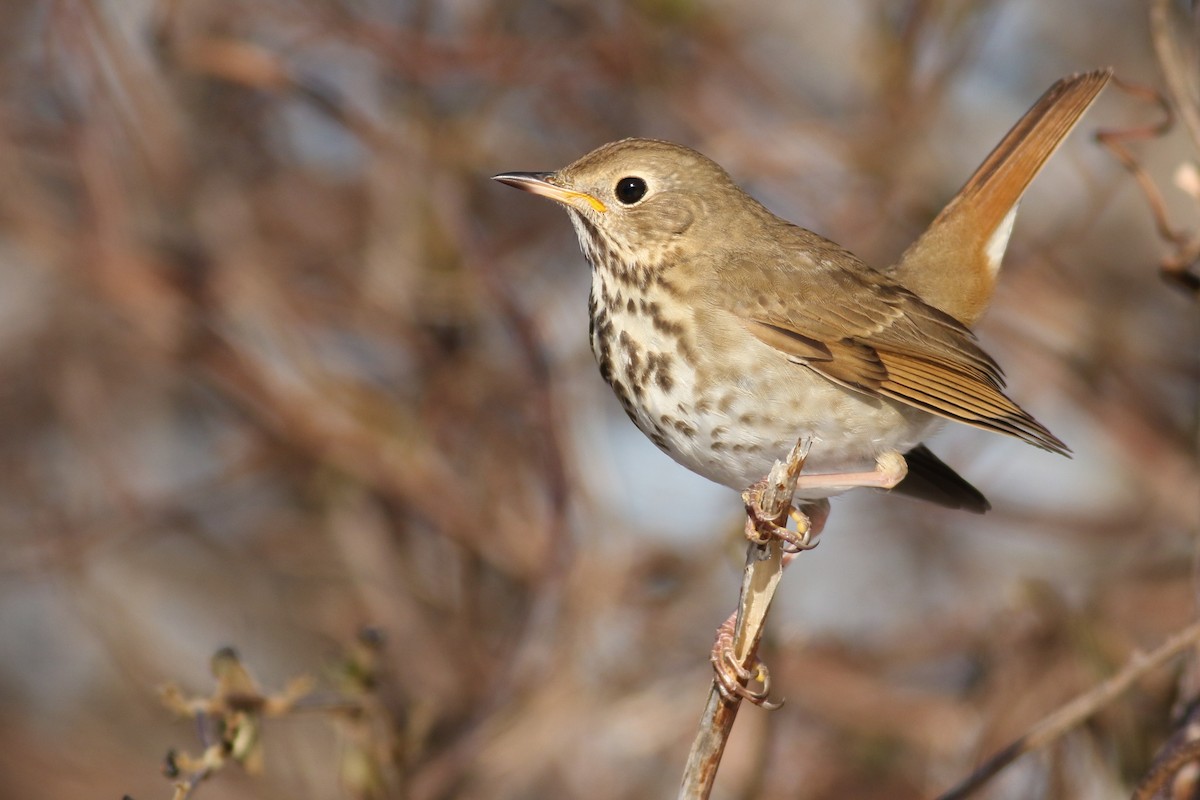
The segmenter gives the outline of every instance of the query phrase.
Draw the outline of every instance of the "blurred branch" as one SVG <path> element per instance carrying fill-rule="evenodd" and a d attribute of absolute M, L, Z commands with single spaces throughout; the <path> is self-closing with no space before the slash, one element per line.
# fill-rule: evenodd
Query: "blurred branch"
<path fill-rule="evenodd" d="M 173 800 L 184 800 L 205 780 L 224 767 L 230 758 L 240 764 L 251 774 L 259 774 L 263 766 L 262 733 L 261 726 L 262 718 L 287 714 L 312 689 L 312 680 L 306 677 L 296 678 L 278 695 L 265 695 L 232 648 L 223 648 L 212 657 L 211 668 L 217 684 L 212 696 L 189 698 L 174 684 L 165 685 L 160 692 L 164 704 L 177 713 L 195 720 L 204 750 L 199 758 L 173 750 L 169 751 L 164 761 L 164 773 L 172 779 L 184 775 L 175 785 Z"/>
<path fill-rule="evenodd" d="M 1144 195 L 1159 235 L 1173 248 L 1173 252 L 1163 258 L 1160 268 L 1164 276 L 1194 295 L 1200 296 L 1200 277 L 1190 270 L 1200 258 L 1200 233 L 1189 234 L 1174 227 L 1169 220 L 1165 201 L 1154 180 L 1123 142 L 1131 140 L 1157 139 L 1165 135 L 1174 124 L 1174 118 L 1169 101 L 1157 90 L 1114 77 L 1114 84 L 1132 96 L 1157 104 L 1165 114 L 1160 122 L 1119 130 L 1108 129 L 1097 132 L 1096 138 L 1109 149 L 1122 165 L 1131 173 Z"/>
<path fill-rule="evenodd" d="M 1174 22 L 1171 0 L 1152 0 L 1150 11 L 1150 33 L 1158 63 L 1162 71 L 1175 109 L 1182 119 L 1191 136 L 1194 147 L 1200 154 L 1200 98 L 1197 94 L 1197 59 L 1195 29 L 1191 38 L 1192 52 L 1185 52 L 1181 46 Z"/>
<path fill-rule="evenodd" d="M 548 542 L 536 579 L 536 592 L 520 629 L 512 634 L 512 644 L 505 662 L 496 669 L 498 677 L 487 697 L 479 703 L 468 730 L 412 778 L 412 798 L 442 797 L 467 764 L 472 762 L 483 742 L 478 728 L 541 676 L 548 657 L 548 632 L 554 629 L 573 552 L 567 518 L 571 487 L 557 425 L 560 417 L 551 375 L 549 355 L 530 314 L 522 307 L 492 253 L 478 235 L 467 208 L 455 203 L 449 214 L 456 238 L 461 244 L 467 267 L 480 276 L 500 317 L 515 339 L 518 357 L 528 374 L 529 402 L 536 410 L 533 418 L 540 443 L 542 476 L 551 511 L 546 525 Z"/>
<path fill-rule="evenodd" d="M 337 693 L 314 694 L 314 681 L 305 675 L 292 679 L 280 693 L 266 694 L 232 648 L 223 648 L 212 656 L 211 667 L 216 684 L 211 696 L 189 697 L 175 684 L 166 684 L 159 690 L 163 704 L 180 715 L 194 720 L 203 750 L 199 758 L 171 749 L 165 757 L 163 771 L 168 778 L 175 779 L 173 800 L 184 800 L 192 795 L 198 786 L 232 761 L 241 765 L 249 774 L 261 774 L 264 765 L 262 721 L 305 712 L 323 713 L 344 722 L 347 729 L 341 754 L 343 782 L 356 798 L 378 797 L 381 789 L 390 783 L 395 751 L 391 739 L 392 720 L 379 725 L 382 710 L 373 699 L 379 688 L 379 657 L 383 644 L 375 629 L 362 629 L 352 646 L 345 652 L 331 673 L 337 684 Z"/>
<path fill-rule="evenodd" d="M 1176 114 L 1181 118 L 1194 146 L 1196 155 L 1200 157 L 1200 105 L 1195 74 L 1198 55 L 1194 35 L 1190 40 L 1192 49 L 1185 51 L 1176 32 L 1170 0 L 1154 0 L 1149 11 L 1151 39 L 1160 69 L 1164 75 L 1169 97 L 1149 88 L 1118 79 L 1116 83 L 1130 95 L 1155 102 L 1164 110 L 1165 117 L 1160 123 L 1118 131 L 1100 131 L 1097 136 L 1134 177 L 1145 196 L 1159 234 L 1174 250 L 1162 260 L 1161 269 L 1163 276 L 1200 298 L 1200 276 L 1193 269 L 1200 260 L 1200 231 L 1189 234 L 1176 230 L 1168 220 L 1164 200 L 1154 181 L 1138 161 L 1123 145 L 1125 140 L 1158 138 L 1166 134 L 1173 125 Z M 1181 190 L 1188 191 L 1187 172 L 1181 172 L 1178 180 Z M 1193 185 L 1192 196 L 1200 202 L 1200 197 Z M 1190 174 L 1195 175 L 1194 164 Z"/>
<path fill-rule="evenodd" d="M 939 796 L 938 800 L 959 800 L 972 794 L 1020 756 L 1047 746 L 1101 710 L 1130 688 L 1135 682 L 1186 650 L 1200 644 L 1200 620 L 1172 636 L 1157 649 L 1148 654 L 1135 654 L 1123 669 L 1085 694 L 1076 698 L 1035 724 L 1023 735 L 990 757 L 962 782 Z"/>

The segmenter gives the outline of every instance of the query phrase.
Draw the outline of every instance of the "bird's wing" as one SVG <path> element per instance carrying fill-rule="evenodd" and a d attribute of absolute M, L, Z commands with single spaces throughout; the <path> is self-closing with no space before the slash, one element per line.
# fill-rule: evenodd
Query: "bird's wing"
<path fill-rule="evenodd" d="M 835 382 L 866 394 L 898 400 L 942 417 L 1013 436 L 1049 451 L 1068 454 L 1067 446 L 1005 395 L 1002 370 L 978 345 L 969 329 L 837 246 L 797 227 L 796 242 L 773 247 L 767 259 L 760 253 L 745 253 L 747 269 L 762 269 L 769 293 L 737 292 L 731 310 L 756 338 Z"/>

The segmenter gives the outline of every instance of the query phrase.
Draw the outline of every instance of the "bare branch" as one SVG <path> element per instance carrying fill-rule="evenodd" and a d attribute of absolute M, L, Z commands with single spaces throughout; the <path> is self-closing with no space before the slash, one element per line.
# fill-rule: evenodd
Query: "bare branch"
<path fill-rule="evenodd" d="M 1084 694 L 1069 702 L 1031 727 L 1028 732 L 994 754 L 961 783 L 939 796 L 939 800 L 958 800 L 969 796 L 1015 760 L 1026 753 L 1043 748 L 1056 740 L 1108 705 L 1141 678 L 1189 648 L 1200 644 L 1200 620 L 1167 639 L 1165 643 L 1148 655 L 1135 654 L 1121 671 Z"/>

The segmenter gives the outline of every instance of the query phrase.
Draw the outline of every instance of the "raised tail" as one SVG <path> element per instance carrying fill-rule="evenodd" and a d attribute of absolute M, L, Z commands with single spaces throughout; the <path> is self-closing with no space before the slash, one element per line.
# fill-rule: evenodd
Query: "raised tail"
<path fill-rule="evenodd" d="M 1026 189 L 1110 79 L 1112 71 L 1108 69 L 1069 76 L 1053 84 L 1007 134 L 924 233 L 889 271 L 893 278 L 931 304 L 971 327 L 981 316 L 990 301 L 1019 200 Z"/>

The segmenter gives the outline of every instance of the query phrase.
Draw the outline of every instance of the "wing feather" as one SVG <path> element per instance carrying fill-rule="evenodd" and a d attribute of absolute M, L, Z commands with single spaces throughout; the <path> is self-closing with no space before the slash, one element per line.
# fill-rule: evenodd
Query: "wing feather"
<path fill-rule="evenodd" d="M 1070 453 L 1064 443 L 1003 393 L 1004 375 L 998 364 L 979 347 L 972 332 L 951 316 L 931 306 L 894 281 L 857 260 L 852 254 L 808 231 L 788 225 L 783 251 L 753 262 L 773 289 L 747 300 L 730 300 L 732 308 L 748 331 L 767 344 L 832 381 L 873 396 L 890 398 L 956 421 L 1017 437 L 1031 444 L 1061 454 Z M 829 298 L 824 302 L 814 302 L 813 298 Z"/>

